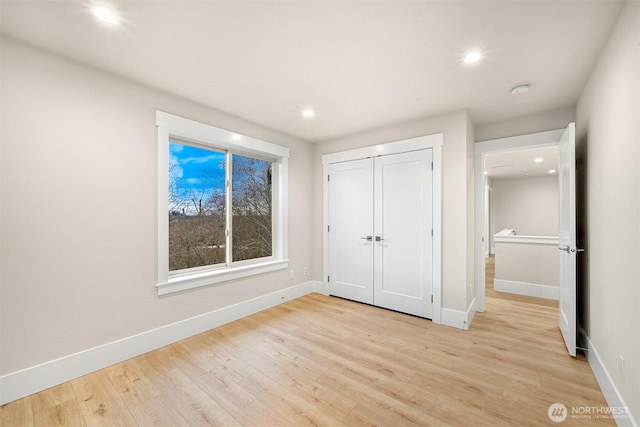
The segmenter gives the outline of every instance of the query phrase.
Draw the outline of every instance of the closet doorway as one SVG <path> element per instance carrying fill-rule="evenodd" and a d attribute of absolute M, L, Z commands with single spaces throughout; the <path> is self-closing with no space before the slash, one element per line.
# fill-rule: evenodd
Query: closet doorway
<path fill-rule="evenodd" d="M 323 156 L 326 177 L 325 194 L 325 224 L 326 228 L 325 251 L 326 289 L 328 294 L 439 321 L 440 301 L 439 261 L 440 245 L 439 221 L 440 173 L 440 145 L 433 146 L 437 135 Z"/>

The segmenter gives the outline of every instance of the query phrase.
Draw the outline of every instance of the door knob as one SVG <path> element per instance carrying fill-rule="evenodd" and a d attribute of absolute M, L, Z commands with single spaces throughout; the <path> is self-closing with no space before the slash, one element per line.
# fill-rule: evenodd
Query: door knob
<path fill-rule="evenodd" d="M 362 237 L 359 239 L 370 241 L 372 241 L 372 236 L 368 236 L 364 237 Z"/>
<path fill-rule="evenodd" d="M 566 251 L 568 253 L 584 252 L 586 250 L 579 248 L 570 248 L 570 247 L 568 244 L 567 246 L 563 248 L 561 247 L 557 248 L 562 251 Z"/>
<path fill-rule="evenodd" d="M 379 242 L 384 240 L 384 239 L 380 237 L 382 236 L 376 236 L 375 238 L 376 242 Z"/>

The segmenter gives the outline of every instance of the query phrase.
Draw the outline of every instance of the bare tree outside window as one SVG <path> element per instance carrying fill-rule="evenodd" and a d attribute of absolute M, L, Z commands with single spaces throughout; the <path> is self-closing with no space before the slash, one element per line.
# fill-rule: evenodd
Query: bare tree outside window
<path fill-rule="evenodd" d="M 271 180 L 272 166 L 271 162 L 174 142 L 169 142 L 169 183 L 169 270 L 173 271 L 212 265 L 224 265 L 230 262 L 226 259 L 227 229 L 233 230 L 231 253 L 234 262 L 272 256 L 272 201 Z M 226 224 L 226 187 L 225 182 L 228 178 L 232 194 L 232 224 Z M 227 156 L 232 156 L 232 172 L 231 177 L 225 167 Z"/>
<path fill-rule="evenodd" d="M 272 255 L 272 163 L 267 161 L 237 155 L 233 155 L 232 162 L 233 188 L 232 195 L 233 233 L 232 247 L 233 261 L 239 261 L 270 256 Z"/>

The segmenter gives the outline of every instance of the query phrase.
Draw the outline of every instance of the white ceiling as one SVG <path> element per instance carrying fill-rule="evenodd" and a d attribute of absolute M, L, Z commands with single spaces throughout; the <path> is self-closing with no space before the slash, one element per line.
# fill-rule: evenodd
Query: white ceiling
<path fill-rule="evenodd" d="M 287 2 L 257 1 L 107 1 L 124 20 L 118 27 L 108 27 L 93 20 L 88 0 L 55 1 L 0 0 L 0 33 L 10 37 L 145 84 L 150 85 L 311 142 L 322 141 L 382 126 L 467 108 L 476 124 L 488 123 L 562 107 L 574 105 L 622 4 L 618 0 L 466 1 L 303 1 Z M 481 49 L 485 59 L 471 66 L 461 63 L 462 56 L 471 49 Z M 517 97 L 510 94 L 510 87 L 521 82 L 531 82 L 531 91 Z M 313 120 L 303 120 L 298 113 L 306 105 L 315 108 L 319 115 Z"/>
<path fill-rule="evenodd" d="M 552 175 L 557 177 L 557 172 L 553 174 L 548 173 L 552 169 L 557 171 L 558 167 L 558 146 L 551 146 L 532 149 L 528 149 L 498 153 L 492 154 L 485 156 L 485 175 L 493 179 L 518 178 L 548 176 Z M 533 160 L 539 158 L 544 159 L 538 163 Z"/>

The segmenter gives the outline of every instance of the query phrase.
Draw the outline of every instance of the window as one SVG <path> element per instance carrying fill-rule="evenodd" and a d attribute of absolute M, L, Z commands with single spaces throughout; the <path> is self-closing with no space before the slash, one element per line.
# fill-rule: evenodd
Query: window
<path fill-rule="evenodd" d="M 272 162 L 236 155 L 232 155 L 232 209 L 232 258 L 234 262 L 264 257 L 270 257 L 272 253 Z"/>
<path fill-rule="evenodd" d="M 161 112 L 156 113 L 158 130 L 158 294 L 165 294 L 270 271 L 287 268 L 286 241 L 286 201 L 288 148 L 233 133 L 225 130 Z"/>
<path fill-rule="evenodd" d="M 206 266 L 227 265 L 229 261 L 234 262 L 270 257 L 273 253 L 272 204 L 272 172 L 273 162 L 211 149 L 198 147 L 170 139 L 169 144 L 169 155 L 168 174 L 169 268 L 171 272 Z M 227 218 L 226 209 L 230 204 L 231 216 Z M 226 197 L 229 190 L 232 198 Z M 227 168 L 230 160 L 231 167 Z"/>
<path fill-rule="evenodd" d="M 226 158 L 225 153 L 169 141 L 168 219 L 169 237 L 169 271 L 178 271 L 198 267 L 225 264 L 226 230 L 225 200 L 226 178 L 225 168 Z"/>

